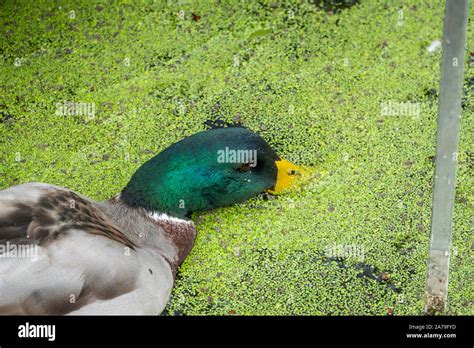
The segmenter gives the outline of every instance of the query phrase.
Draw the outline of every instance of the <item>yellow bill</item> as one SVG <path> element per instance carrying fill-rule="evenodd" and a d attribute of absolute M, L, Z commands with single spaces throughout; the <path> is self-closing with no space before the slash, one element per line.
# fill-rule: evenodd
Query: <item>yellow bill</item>
<path fill-rule="evenodd" d="M 278 170 L 276 183 L 274 188 L 266 191 L 273 194 L 277 194 L 281 192 L 294 186 L 297 181 L 308 174 L 307 170 L 301 167 L 295 165 L 288 161 L 282 159 L 275 162 Z"/>

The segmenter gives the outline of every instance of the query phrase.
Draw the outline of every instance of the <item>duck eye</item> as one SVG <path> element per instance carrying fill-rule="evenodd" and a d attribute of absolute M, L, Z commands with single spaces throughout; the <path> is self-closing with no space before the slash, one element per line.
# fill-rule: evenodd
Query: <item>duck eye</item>
<path fill-rule="evenodd" d="M 289 175 L 295 175 L 296 173 L 296 171 L 294 170 L 290 170 Z"/>
<path fill-rule="evenodd" d="M 242 164 L 236 169 L 240 172 L 245 172 L 250 170 L 251 168 L 250 163 L 244 163 Z"/>

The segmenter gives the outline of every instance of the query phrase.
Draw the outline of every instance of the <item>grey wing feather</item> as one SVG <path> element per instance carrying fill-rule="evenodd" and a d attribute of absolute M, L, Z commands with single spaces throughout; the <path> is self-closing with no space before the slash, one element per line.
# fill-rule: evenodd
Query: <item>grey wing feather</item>
<path fill-rule="evenodd" d="M 48 184 L 33 183 L 15 186 L 0 192 L 0 314 L 66 314 L 98 299 L 113 298 L 134 289 L 134 279 L 130 272 L 119 272 L 123 245 L 134 246 L 101 212 L 91 201 L 66 189 Z M 12 257 L 8 253 L 10 247 L 19 245 L 27 246 L 36 251 L 36 260 L 18 256 Z M 106 270 L 99 262 L 107 263 L 107 258 L 115 257 L 116 267 Z M 127 260 L 122 267 L 132 267 L 133 261 Z M 103 255 L 97 250 L 104 249 Z"/>

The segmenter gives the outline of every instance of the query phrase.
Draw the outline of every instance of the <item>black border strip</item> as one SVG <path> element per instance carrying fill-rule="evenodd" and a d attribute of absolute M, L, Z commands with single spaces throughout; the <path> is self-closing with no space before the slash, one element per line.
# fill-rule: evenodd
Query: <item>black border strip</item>
<path fill-rule="evenodd" d="M 403 344 L 426 345 L 449 344 L 450 346 L 463 344 L 472 347 L 472 329 L 474 325 L 474 317 L 465 316 L 447 317 L 442 316 L 430 317 L 415 316 L 411 317 L 238 317 L 189 317 L 139 316 L 134 317 L 102 316 L 87 317 L 81 316 L 62 317 L 54 316 L 0 316 L 0 344 L 2 348 L 19 344 L 23 345 L 94 344 L 127 344 L 131 345 L 148 344 L 227 344 L 231 343 L 262 344 L 300 344 L 305 342 L 332 344 Z M 55 342 L 49 342 L 47 338 L 18 338 L 19 326 L 26 323 L 38 325 L 55 325 Z M 430 337 L 408 338 L 406 334 L 454 334 L 457 338 L 436 338 Z"/>

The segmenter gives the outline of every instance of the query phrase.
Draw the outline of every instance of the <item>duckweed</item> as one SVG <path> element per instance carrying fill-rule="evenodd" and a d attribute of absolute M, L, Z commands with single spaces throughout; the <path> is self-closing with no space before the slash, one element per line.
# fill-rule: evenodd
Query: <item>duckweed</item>
<path fill-rule="evenodd" d="M 426 51 L 432 41 L 442 38 L 444 1 L 349 1 L 347 6 L 334 9 L 328 1 L 321 7 L 310 1 L 263 0 L 259 1 L 123 1 L 114 4 L 100 1 L 9 1 L 2 3 L 1 17 L 0 189 L 34 180 L 68 187 L 100 201 L 120 191 L 139 165 L 175 141 L 206 128 L 206 121 L 240 123 L 262 135 L 283 158 L 312 168 L 326 175 L 312 177 L 300 190 L 276 197 L 259 196 L 243 204 L 194 215 L 198 230 L 195 247 L 180 268 L 166 315 L 311 315 L 422 315 L 429 236 L 441 52 Z M 449 314 L 472 315 L 473 283 L 472 229 L 473 103 L 467 93 L 463 105 L 449 295 Z M 94 106 L 94 112 L 60 112 L 59 104 L 84 103 Z M 468 51 L 473 49 L 472 20 L 468 29 Z M 391 106 L 403 104 L 416 107 L 407 113 Z M 465 77 L 472 76 L 473 66 L 466 62 Z"/>

